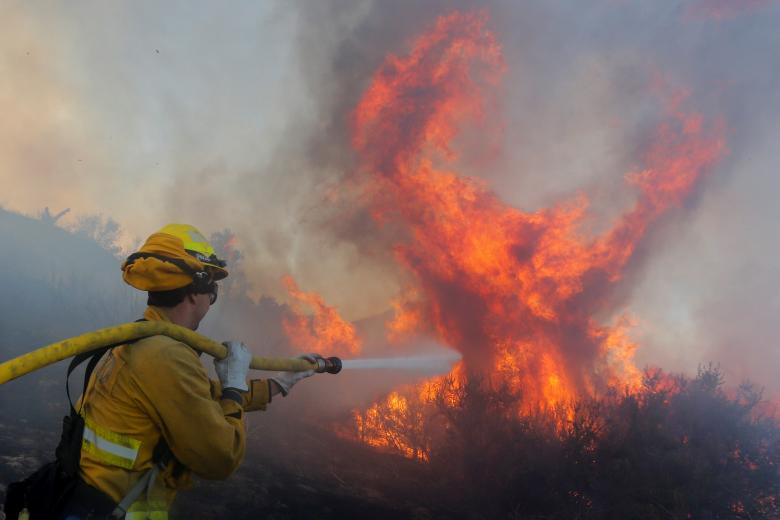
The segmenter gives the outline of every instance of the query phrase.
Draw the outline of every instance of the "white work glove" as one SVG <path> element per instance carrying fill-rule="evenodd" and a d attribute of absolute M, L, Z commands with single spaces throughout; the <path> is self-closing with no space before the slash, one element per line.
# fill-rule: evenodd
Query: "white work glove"
<path fill-rule="evenodd" d="M 315 374 L 315 370 L 310 370 L 299 372 L 278 372 L 272 377 L 268 379 L 274 382 L 278 385 L 283 396 L 287 396 L 291 388 L 299 381 Z M 318 359 L 322 359 L 321 355 L 314 353 L 306 354 L 296 357 L 299 359 L 303 359 L 312 363 L 316 363 Z"/>
<path fill-rule="evenodd" d="M 228 350 L 227 356 L 223 359 L 214 361 L 215 370 L 223 388 L 233 388 L 243 392 L 249 390 L 246 380 L 247 374 L 252 358 L 251 354 L 242 342 L 234 341 L 227 341 L 222 343 Z"/>

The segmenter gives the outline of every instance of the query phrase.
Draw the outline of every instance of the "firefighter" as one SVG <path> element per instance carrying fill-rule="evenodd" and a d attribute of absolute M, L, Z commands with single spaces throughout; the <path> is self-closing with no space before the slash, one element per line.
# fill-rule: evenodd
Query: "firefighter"
<path fill-rule="evenodd" d="M 245 453 L 244 412 L 265 409 L 275 393 L 286 395 L 297 381 L 311 375 L 314 371 L 281 373 L 272 378 L 246 381 L 251 355 L 241 342 L 226 342 L 228 357 L 214 362 L 219 382 L 209 379 L 196 351 L 187 345 L 165 336 L 154 336 L 111 349 L 93 372 L 86 391 L 77 405 L 85 419 L 80 458 L 80 480 L 59 517 L 67 520 L 104 517 L 164 519 L 177 491 L 190 486 L 192 474 L 208 479 L 225 479 L 238 467 Z M 122 266 L 123 280 L 134 288 L 148 292 L 148 305 L 143 319 L 168 321 L 195 330 L 217 299 L 219 281 L 228 275 L 225 262 L 217 258 L 214 249 L 197 229 L 189 225 L 171 224 L 150 236 L 138 252 L 129 256 Z M 313 363 L 318 355 L 303 356 Z"/>

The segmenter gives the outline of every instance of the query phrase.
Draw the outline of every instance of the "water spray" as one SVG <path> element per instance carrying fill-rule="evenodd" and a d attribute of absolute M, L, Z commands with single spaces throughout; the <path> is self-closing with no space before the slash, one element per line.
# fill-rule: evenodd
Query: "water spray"
<path fill-rule="evenodd" d="M 460 359 L 460 356 L 453 354 L 406 357 L 373 358 L 342 360 L 343 368 L 353 370 L 357 369 L 361 370 L 372 369 L 388 369 L 414 371 L 437 372 L 445 372 L 450 370 L 452 364 Z"/>

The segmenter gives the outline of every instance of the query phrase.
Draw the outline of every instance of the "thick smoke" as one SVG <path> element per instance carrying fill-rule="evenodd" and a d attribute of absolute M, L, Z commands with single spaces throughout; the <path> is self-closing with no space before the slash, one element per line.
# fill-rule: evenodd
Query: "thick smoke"
<path fill-rule="evenodd" d="M 0 238 L 4 246 L 0 249 L 0 263 L 3 267 L 0 277 L 5 296 L 0 303 L 0 360 L 5 361 L 46 344 L 110 325 L 133 320 L 139 316 L 143 301 L 130 288 L 118 282 L 119 273 L 118 260 L 100 246 L 93 237 L 68 233 L 49 222 L 43 222 L 0 210 Z M 67 408 L 64 389 L 64 362 L 3 385 L 0 395 L 0 403 L 5 417 L 4 424 L 16 424 L 20 421 L 43 425 L 55 432 L 59 420 Z M 74 398 L 78 396 L 81 376 L 79 372 L 72 378 Z"/>

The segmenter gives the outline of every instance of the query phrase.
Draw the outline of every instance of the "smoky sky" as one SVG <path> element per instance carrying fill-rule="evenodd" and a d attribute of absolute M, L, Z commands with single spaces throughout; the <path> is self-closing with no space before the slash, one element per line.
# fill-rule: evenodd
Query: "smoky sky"
<path fill-rule="evenodd" d="M 632 0 L 443 2 L 329 0 L 314 2 L 211 2 L 45 3 L 4 2 L 0 28 L 0 182 L 0 205 L 24 213 L 71 207 L 74 214 L 102 214 L 114 218 L 124 229 L 123 245 L 128 248 L 168 221 L 190 221 L 208 233 L 228 228 L 236 233 L 253 294 L 285 298 L 280 278 L 291 273 L 304 291 L 316 290 L 353 320 L 387 311 L 403 276 L 359 205 L 344 186 L 352 171 L 347 117 L 387 53 L 404 54 L 414 36 L 452 8 L 484 10 L 505 54 L 507 70 L 490 117 L 502 129 L 500 142 L 486 141 L 463 131 L 461 173 L 484 178 L 507 203 L 534 211 L 583 193 L 589 196 L 594 219 L 610 220 L 633 199 L 622 177 L 639 165 L 639 147 L 658 120 L 656 86 L 688 91 L 687 104 L 710 120 L 723 119 L 729 151 L 685 207 L 668 215 L 643 247 L 644 262 L 633 276 L 623 311 L 637 318 L 638 362 L 691 371 L 701 362 L 719 362 L 734 383 L 748 376 L 776 393 L 780 351 L 777 347 L 780 277 L 777 273 L 778 176 L 777 126 L 780 114 L 780 70 L 774 55 L 780 43 L 780 3 L 773 1 L 724 2 L 713 0 L 642 2 Z"/>

